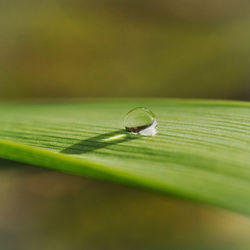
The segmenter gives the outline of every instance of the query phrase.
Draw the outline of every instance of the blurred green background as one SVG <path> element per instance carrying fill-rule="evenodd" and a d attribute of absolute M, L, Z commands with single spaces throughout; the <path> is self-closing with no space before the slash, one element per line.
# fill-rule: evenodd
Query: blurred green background
<path fill-rule="evenodd" d="M 246 0 L 132 0 L 26 0 L 0 0 L 0 98 L 6 98 L 93 97 L 171 97 L 250 99 L 249 67 L 250 61 L 250 2 Z"/>
<path fill-rule="evenodd" d="M 244 100 L 250 100 L 250 2 L 246 0 L 143 0 L 32 0 L 0 0 L 0 101 L 48 99 L 55 101 L 62 98 L 118 97 L 166 97 L 209 98 Z M 147 250 L 176 249 L 190 249 L 246 250 L 250 249 L 250 219 L 244 216 L 191 203 L 114 185 L 44 170 L 7 161 L 0 160 L 0 249 L 7 250 L 75 250 L 143 249 Z"/>

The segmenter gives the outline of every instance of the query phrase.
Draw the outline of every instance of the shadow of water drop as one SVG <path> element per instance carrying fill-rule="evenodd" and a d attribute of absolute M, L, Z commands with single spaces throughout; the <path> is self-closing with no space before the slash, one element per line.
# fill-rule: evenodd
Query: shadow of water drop
<path fill-rule="evenodd" d="M 139 136 L 133 135 L 123 130 L 117 130 L 112 132 L 106 133 L 93 137 L 83 140 L 66 148 L 61 151 L 61 153 L 66 154 L 75 154 L 77 155 L 92 152 L 99 149 L 105 148 L 109 146 L 123 143 L 129 141 L 134 140 L 139 138 Z"/>

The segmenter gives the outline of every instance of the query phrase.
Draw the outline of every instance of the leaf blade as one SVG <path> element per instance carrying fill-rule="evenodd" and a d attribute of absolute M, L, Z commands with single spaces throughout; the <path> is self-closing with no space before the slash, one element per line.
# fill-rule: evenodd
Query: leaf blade
<path fill-rule="evenodd" d="M 55 105 L 35 105 L 5 106 L 0 107 L 0 157 L 27 163 L 82 176 L 136 186 L 201 202 L 250 214 L 250 164 L 250 107 L 249 103 L 225 102 L 162 100 L 148 100 L 150 101 L 90 102 Z M 108 142 L 102 140 L 111 135 L 124 135 L 122 124 L 123 113 L 136 106 L 148 106 L 158 116 L 159 124 L 159 134 L 155 137 L 129 137 L 125 140 Z M 65 149 L 74 147 L 72 152 L 65 153 Z"/>

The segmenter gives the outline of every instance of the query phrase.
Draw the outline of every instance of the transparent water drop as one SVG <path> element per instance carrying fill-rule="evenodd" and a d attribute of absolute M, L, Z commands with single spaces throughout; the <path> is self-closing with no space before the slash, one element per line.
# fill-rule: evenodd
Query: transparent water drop
<path fill-rule="evenodd" d="M 124 125 L 126 130 L 131 133 L 136 134 L 140 134 L 146 136 L 152 136 L 156 134 L 157 133 L 156 126 L 157 128 L 157 123 L 156 118 L 153 112 L 150 110 L 146 108 L 141 107 L 137 107 L 128 112 L 124 119 Z"/>

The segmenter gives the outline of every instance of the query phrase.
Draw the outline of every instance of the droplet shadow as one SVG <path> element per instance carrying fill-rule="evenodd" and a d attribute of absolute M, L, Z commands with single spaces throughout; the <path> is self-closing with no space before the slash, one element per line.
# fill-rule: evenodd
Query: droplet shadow
<path fill-rule="evenodd" d="M 61 153 L 66 154 L 75 154 L 77 155 L 92 152 L 99 149 L 105 148 L 109 146 L 114 145 L 133 140 L 138 139 L 139 137 L 135 135 L 130 134 L 127 132 L 123 130 L 117 130 L 112 132 L 106 133 L 93 137 L 83 140 L 66 148 L 61 151 Z"/>

